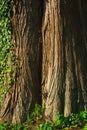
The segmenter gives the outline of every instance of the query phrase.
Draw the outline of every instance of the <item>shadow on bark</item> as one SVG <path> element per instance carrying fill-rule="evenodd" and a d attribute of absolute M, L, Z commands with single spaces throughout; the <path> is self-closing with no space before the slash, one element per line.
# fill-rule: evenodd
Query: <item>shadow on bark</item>
<path fill-rule="evenodd" d="M 87 28 L 86 21 L 87 23 L 87 18 L 85 18 L 87 11 L 87 7 L 86 9 L 87 2 L 85 1 L 83 2 L 79 0 L 80 1 L 72 0 L 74 1 L 68 0 L 60 0 L 56 1 L 52 0 L 47 0 L 49 1 L 44 3 L 45 5 L 43 23 L 42 30 L 43 46 L 43 50 L 42 71 L 42 95 L 43 103 L 46 108 L 45 115 L 50 119 L 54 118 L 58 111 L 62 113 L 66 116 L 70 115 L 72 112 L 76 113 L 82 110 L 86 110 L 87 108 L 87 102 L 86 104 L 87 96 L 87 66 L 87 32 Z"/>
<path fill-rule="evenodd" d="M 15 84 L 11 87 L 10 93 L 7 93 L 3 101 L 0 114 L 0 118 L 1 122 L 6 121 L 14 123 L 18 123 L 23 122 L 28 118 L 29 114 L 32 110 L 34 107 L 34 106 L 36 103 L 41 104 L 41 75 L 42 55 L 42 43 L 41 34 L 42 14 L 42 2 L 39 0 L 38 2 L 36 1 L 28 0 L 30 1 L 24 0 L 26 1 L 20 1 L 16 0 L 15 5 L 15 11 L 13 15 L 13 32 L 12 39 L 14 46 L 14 54 L 16 55 L 17 59 L 15 62 L 15 65 L 12 67 L 16 67 L 17 70 L 15 80 L 16 80 Z"/>

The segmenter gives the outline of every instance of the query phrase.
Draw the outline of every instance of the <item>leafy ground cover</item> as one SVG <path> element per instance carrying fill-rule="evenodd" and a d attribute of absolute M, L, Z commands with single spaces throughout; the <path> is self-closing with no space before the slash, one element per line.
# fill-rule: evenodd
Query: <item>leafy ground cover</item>
<path fill-rule="evenodd" d="M 36 104 L 34 109 L 32 113 L 30 115 L 26 122 L 21 124 L 15 124 L 15 125 L 7 123 L 8 122 L 2 123 L 0 125 L 0 130 L 87 130 L 87 111 L 81 111 L 81 112 L 77 114 L 73 114 L 73 113 L 68 117 L 64 117 L 62 114 L 58 113 L 54 119 L 53 121 L 49 122 L 45 121 L 44 112 L 44 108 L 43 108 L 39 105 Z"/>

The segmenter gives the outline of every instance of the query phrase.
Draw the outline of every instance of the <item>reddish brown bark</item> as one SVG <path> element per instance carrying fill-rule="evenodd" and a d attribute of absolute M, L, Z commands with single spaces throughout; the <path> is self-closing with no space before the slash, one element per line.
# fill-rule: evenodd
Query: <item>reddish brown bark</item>
<path fill-rule="evenodd" d="M 39 0 L 38 2 L 30 0 L 29 1 L 25 0 L 26 1 L 16 1 L 16 10 L 14 15 L 13 24 L 14 30 L 13 39 L 15 47 L 15 53 L 18 59 L 16 62 L 16 66 L 18 67 L 16 78 L 16 82 L 12 88 L 10 93 L 7 94 L 3 103 L 0 116 L 2 121 L 8 121 L 14 123 L 22 122 L 27 119 L 27 116 L 33 107 L 36 102 L 40 103 L 41 97 L 40 96 L 42 86 L 42 103 L 45 107 L 45 115 L 49 120 L 53 119 L 57 112 L 61 112 L 66 116 L 70 115 L 73 111 L 75 113 L 87 109 L 87 23 L 87 18 L 85 17 L 87 13 L 87 4 L 86 0 L 80 1 L 82 0 L 50 0 L 44 1 L 43 20 L 41 15 L 42 6 L 42 2 Z M 41 21 L 42 23 L 42 35 L 43 43 L 41 48 Z M 41 66 L 42 68 L 42 76 L 41 73 Z M 40 83 L 42 78 L 42 85 Z"/>
<path fill-rule="evenodd" d="M 14 85 L 11 90 L 11 93 L 7 94 L 4 100 L 1 110 L 1 120 L 8 121 L 13 123 L 24 122 L 27 118 L 29 115 L 29 113 L 36 103 L 41 103 L 41 90 L 40 86 L 41 78 L 41 16 L 41 3 L 42 5 L 41 1 L 36 1 L 28 0 L 30 1 L 24 0 L 26 1 L 20 1 L 16 0 L 15 7 L 15 11 L 13 17 L 13 36 L 14 52 L 17 58 L 16 62 L 15 63 L 16 69 L 17 67 L 16 81 Z"/>
<path fill-rule="evenodd" d="M 46 108 L 45 115 L 50 119 L 54 118 L 58 111 L 62 113 L 66 116 L 70 115 L 73 111 L 75 113 L 79 111 L 84 110 L 87 108 L 87 81 L 87 57 L 86 59 L 87 53 L 87 37 L 86 32 L 87 28 L 86 23 L 87 19 L 83 18 L 86 14 L 87 9 L 84 7 L 86 7 L 84 2 L 73 0 L 74 1 L 64 0 L 49 0 L 44 2 L 44 15 L 42 29 L 43 47 L 43 51 L 42 72 L 42 95 L 43 103 Z"/>

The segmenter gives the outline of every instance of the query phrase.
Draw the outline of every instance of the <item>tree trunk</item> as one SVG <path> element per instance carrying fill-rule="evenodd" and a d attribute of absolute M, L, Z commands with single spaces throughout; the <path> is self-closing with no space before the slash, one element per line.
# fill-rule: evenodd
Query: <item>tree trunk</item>
<path fill-rule="evenodd" d="M 11 89 L 11 92 L 6 94 L 4 101 L 2 105 L 0 116 L 1 117 L 1 121 L 6 121 L 14 123 L 17 123 L 25 121 L 29 115 L 29 113 L 36 103 L 41 103 L 41 59 L 41 16 L 42 18 L 41 10 L 42 4 L 41 0 L 37 1 L 33 0 L 34 1 L 30 0 L 20 1 L 16 0 L 15 5 L 15 11 L 13 15 L 13 28 L 14 28 L 13 32 L 14 52 L 17 58 L 16 62 L 15 63 L 17 70 L 16 78 L 16 82 L 15 83 Z"/>
<path fill-rule="evenodd" d="M 87 109 L 87 57 L 87 27 L 86 22 L 87 24 L 87 18 L 85 17 L 87 13 L 87 4 L 86 0 L 80 1 L 82 0 L 50 0 L 44 1 L 43 21 L 40 20 L 42 19 L 41 9 L 42 11 L 42 4 L 41 0 L 37 1 L 33 0 L 25 1 L 21 0 L 21 1 L 16 0 L 15 6 L 16 8 L 13 18 L 13 28 L 14 28 L 13 32 L 14 52 L 17 58 L 15 62 L 16 67 L 17 71 L 15 84 L 12 87 L 10 93 L 7 93 L 5 97 L 1 108 L 0 119 L 2 121 L 8 121 L 13 123 L 17 123 L 25 121 L 35 103 L 41 103 L 41 85 L 42 87 L 42 98 L 43 104 L 46 108 L 45 113 L 46 117 L 50 120 L 53 119 L 57 112 L 61 112 L 66 116 L 70 115 L 73 111 L 75 113 Z M 41 47 L 41 21 L 42 22 L 42 35 L 43 43 Z M 41 72 L 41 66 L 42 68 L 42 75 Z M 40 83 L 42 78 L 42 84 Z"/>
<path fill-rule="evenodd" d="M 62 113 L 66 116 L 70 115 L 73 111 L 75 113 L 80 111 L 83 110 L 87 109 L 87 32 L 87 24 L 86 26 L 87 19 L 83 18 L 86 16 L 87 10 L 85 3 L 87 6 L 87 2 L 82 2 L 79 0 L 72 0 L 74 1 L 66 0 L 47 0 L 49 1 L 44 1 L 44 13 L 42 27 L 42 36 L 43 42 L 42 49 L 43 53 L 42 58 L 42 98 L 43 104 L 46 108 L 45 113 L 46 116 L 49 120 L 54 118 L 58 111 Z"/>

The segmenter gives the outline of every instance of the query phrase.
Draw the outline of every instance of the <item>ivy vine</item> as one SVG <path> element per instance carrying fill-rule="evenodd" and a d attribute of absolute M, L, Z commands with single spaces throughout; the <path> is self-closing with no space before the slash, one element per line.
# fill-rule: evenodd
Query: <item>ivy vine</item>
<path fill-rule="evenodd" d="M 14 0 L 0 0 L 0 105 L 2 101 L 2 99 L 4 95 L 7 91 L 14 81 L 14 70 L 12 66 L 12 61 L 11 63 L 13 55 L 12 50 L 11 33 L 12 35 L 12 26 L 11 22 L 12 18 L 12 14 L 14 6 Z"/>

